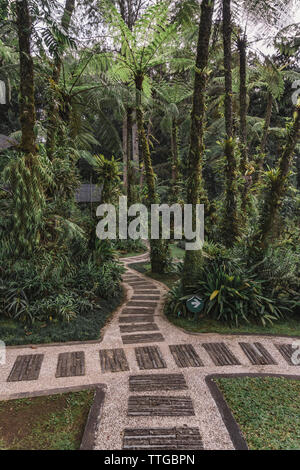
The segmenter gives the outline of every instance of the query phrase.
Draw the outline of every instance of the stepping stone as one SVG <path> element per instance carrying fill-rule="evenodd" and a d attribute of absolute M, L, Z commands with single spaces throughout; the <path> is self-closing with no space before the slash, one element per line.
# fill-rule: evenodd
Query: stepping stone
<path fill-rule="evenodd" d="M 136 316 L 119 317 L 119 323 L 127 323 L 125 324 L 134 323 L 153 323 L 154 321 L 154 316 L 150 315 L 134 315 Z"/>
<path fill-rule="evenodd" d="M 295 352 L 300 349 L 298 345 L 295 349 L 291 344 L 275 344 L 275 346 L 288 364 L 292 366 L 300 366 L 299 354 L 299 353 Z M 293 356 L 295 353 L 295 357 L 296 361 L 293 362 Z M 299 360 L 298 364 L 296 363 L 297 359 Z"/>
<path fill-rule="evenodd" d="M 58 360 L 56 374 L 56 378 L 76 376 L 85 376 L 85 357 L 84 352 L 80 352 L 62 353 L 58 355 Z"/>
<path fill-rule="evenodd" d="M 272 364 L 276 365 L 277 363 L 260 342 L 256 342 L 252 344 L 248 343 L 241 342 L 239 343 L 243 351 L 253 365 L 272 365 Z"/>
<path fill-rule="evenodd" d="M 158 302 L 152 301 L 131 301 L 131 300 L 125 304 L 129 307 L 127 308 L 134 307 L 138 307 L 145 308 L 147 307 L 152 308 L 150 307 L 155 308 L 158 306 Z"/>
<path fill-rule="evenodd" d="M 143 281 L 130 281 L 127 283 L 133 287 L 142 288 L 149 288 L 154 289 L 156 286 L 152 283 L 147 282 Z"/>
<path fill-rule="evenodd" d="M 128 333 L 140 331 L 159 331 L 159 327 L 154 323 L 147 323 L 145 324 L 134 324 L 124 325 L 120 325 L 120 332 L 123 333 Z"/>
<path fill-rule="evenodd" d="M 225 344 L 226 343 L 203 343 L 202 345 L 209 355 L 216 366 L 242 365 L 239 361 L 228 348 Z"/>
<path fill-rule="evenodd" d="M 186 367 L 199 367 L 204 365 L 200 358 L 191 344 L 185 344 L 183 345 L 173 345 L 169 346 L 171 352 L 173 356 L 177 366 L 181 368 Z"/>
<path fill-rule="evenodd" d="M 111 349 L 109 350 L 100 350 L 100 359 L 101 369 L 103 373 L 108 372 L 115 372 L 130 371 L 129 367 L 124 350 L 122 349 Z"/>
<path fill-rule="evenodd" d="M 122 309 L 121 314 L 126 315 L 152 315 L 155 313 L 155 309 L 153 308 L 123 308 L 123 311 Z"/>
<path fill-rule="evenodd" d="M 154 342 L 160 342 L 164 341 L 164 338 L 161 333 L 155 333 L 153 334 L 141 334 L 122 336 L 123 345 L 124 344 L 147 343 Z"/>
<path fill-rule="evenodd" d="M 160 349 L 156 346 L 149 346 L 147 347 L 139 347 L 135 348 L 135 352 L 138 365 L 141 370 L 150 369 L 157 369 L 166 368 L 167 366 L 162 356 Z"/>
<path fill-rule="evenodd" d="M 133 283 L 137 281 L 138 282 L 142 281 L 141 280 L 141 278 L 135 277 L 129 277 L 127 278 L 123 278 L 123 281 L 127 283 Z"/>
<path fill-rule="evenodd" d="M 16 359 L 12 369 L 6 382 L 27 381 L 37 380 L 39 376 L 40 371 L 44 356 L 44 354 L 37 354 L 33 355 L 19 355 Z"/>
<path fill-rule="evenodd" d="M 194 416 L 195 414 L 193 404 L 191 398 L 187 396 L 179 396 L 175 397 L 165 396 L 130 396 L 128 400 L 128 411 L 127 416 Z"/>
<path fill-rule="evenodd" d="M 151 294 L 155 294 L 160 295 L 160 291 L 156 289 L 150 288 L 145 288 L 137 289 L 139 288 L 134 288 L 133 290 L 134 294 L 144 294 L 146 295 Z"/>
<path fill-rule="evenodd" d="M 186 427 L 178 428 L 174 427 L 172 428 L 128 429 L 128 428 L 124 430 L 123 444 L 123 450 L 199 450 L 203 450 L 203 443 L 198 428 L 190 428 Z"/>
<path fill-rule="evenodd" d="M 135 295 L 131 297 L 132 302 L 133 301 L 152 300 L 160 300 L 160 295 L 152 295 L 152 296 L 145 293 L 145 295 Z"/>
<path fill-rule="evenodd" d="M 183 374 L 154 374 L 150 375 L 137 375 L 129 377 L 129 386 L 130 392 L 156 391 L 184 390 L 188 389 L 185 379 Z"/>

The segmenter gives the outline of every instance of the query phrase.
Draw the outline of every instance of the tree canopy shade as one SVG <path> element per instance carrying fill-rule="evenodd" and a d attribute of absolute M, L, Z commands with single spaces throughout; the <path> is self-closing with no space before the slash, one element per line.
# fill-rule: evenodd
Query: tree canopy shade
<path fill-rule="evenodd" d="M 175 272 L 180 281 L 173 292 L 175 312 L 184 311 L 183 300 L 195 290 L 206 292 L 205 312 L 225 321 L 251 320 L 266 323 L 298 309 L 300 260 L 299 248 L 300 180 L 299 107 L 296 103 L 300 87 L 298 0 L 201 0 L 22 0 L 17 2 L 0 0 L 0 79 L 5 85 L 5 103 L 0 105 L 0 179 L 0 281 L 6 287 L 0 293 L 0 311 L 26 322 L 36 318 L 49 318 L 52 310 L 67 321 L 71 321 L 75 312 L 88 312 L 94 299 L 107 296 L 110 285 L 115 296 L 119 292 L 121 269 L 117 259 L 119 251 L 135 252 L 143 248 L 142 242 L 134 240 L 97 240 L 96 200 L 83 203 L 79 188 L 101 188 L 101 201 L 118 206 L 119 195 L 127 195 L 129 203 L 193 205 L 193 229 L 196 225 L 196 204 L 205 205 L 205 243 L 203 249 L 185 251 L 182 264 L 170 254 L 186 247 L 186 239 L 175 240 L 175 219 L 170 220 L 171 240 L 149 240 L 152 273 Z M 89 305 L 84 304 L 86 285 L 88 290 Z M 9 272 L 9 280 L 4 280 L 4 272 Z"/>

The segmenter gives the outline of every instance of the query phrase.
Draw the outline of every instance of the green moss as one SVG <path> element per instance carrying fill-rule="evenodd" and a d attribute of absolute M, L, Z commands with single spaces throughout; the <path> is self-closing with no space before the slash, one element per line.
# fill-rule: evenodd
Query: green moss
<path fill-rule="evenodd" d="M 261 378 L 228 378 L 217 379 L 216 382 L 224 395 L 225 399 L 242 431 L 250 449 L 253 450 L 295 450 L 300 448 L 300 413 L 299 409 L 300 381 L 281 378 L 267 377 Z"/>

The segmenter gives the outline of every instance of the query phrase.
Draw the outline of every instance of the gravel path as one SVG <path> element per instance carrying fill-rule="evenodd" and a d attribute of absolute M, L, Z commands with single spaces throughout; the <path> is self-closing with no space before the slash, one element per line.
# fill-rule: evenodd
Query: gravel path
<path fill-rule="evenodd" d="M 25 393 L 99 383 L 106 385 L 106 394 L 101 417 L 99 422 L 95 448 L 107 450 L 123 449 L 234 449 L 233 443 L 218 408 L 205 381 L 206 376 L 218 373 L 235 374 L 247 373 L 296 375 L 300 369 L 290 361 L 293 339 L 284 337 L 202 334 L 188 334 L 169 323 L 164 317 L 162 311 L 166 289 L 162 284 L 146 277 L 130 268 L 131 259 L 122 259 L 127 269 L 124 275 L 124 286 L 126 290 L 126 300 L 104 329 L 102 341 L 29 347 L 12 347 L 7 349 L 6 365 L 0 365 L 0 399 L 10 399 Z M 134 258 L 134 262 L 145 261 L 147 254 Z"/>

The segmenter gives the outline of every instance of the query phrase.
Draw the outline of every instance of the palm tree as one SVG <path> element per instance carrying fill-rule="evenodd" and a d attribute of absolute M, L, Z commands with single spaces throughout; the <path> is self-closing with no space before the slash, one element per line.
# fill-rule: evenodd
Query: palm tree
<path fill-rule="evenodd" d="M 261 249 L 265 249 L 277 226 L 277 219 L 283 198 L 286 192 L 286 185 L 292 164 L 293 156 L 295 148 L 300 136 L 300 102 L 296 108 L 292 124 L 288 124 L 286 144 L 281 157 L 279 161 L 277 169 L 269 171 L 267 175 L 269 182 L 264 201 L 259 224 L 259 229 L 255 239 Z"/>
<path fill-rule="evenodd" d="M 167 62 L 169 50 L 167 46 L 169 41 L 176 31 L 176 24 L 170 24 L 168 17 L 168 2 L 161 2 L 157 4 L 149 7 L 139 20 L 135 22 L 131 31 L 115 8 L 110 9 L 109 23 L 121 36 L 122 43 L 120 52 L 118 55 L 118 60 L 114 69 L 115 76 L 122 80 L 127 87 L 134 86 L 136 99 L 135 102 L 139 143 L 141 150 L 144 167 L 148 201 L 149 205 L 158 203 L 158 197 L 156 189 L 156 179 L 152 164 L 150 149 L 145 129 L 143 102 L 143 98 L 145 94 L 151 96 L 151 84 L 150 71 L 159 65 Z M 150 253 L 152 272 L 163 272 L 166 262 L 166 247 L 162 240 L 151 240 L 150 245 L 151 249 Z"/>
<path fill-rule="evenodd" d="M 200 19 L 196 61 L 193 100 L 193 105 L 191 117 L 191 123 L 190 146 L 187 161 L 187 168 L 186 195 L 187 204 L 191 204 L 193 208 L 193 228 L 195 228 L 195 213 L 196 205 L 200 202 L 204 202 L 204 190 L 202 178 L 202 171 L 204 148 L 205 109 L 206 105 L 205 95 L 207 82 L 207 69 L 209 54 L 209 48 L 212 25 L 212 20 L 214 8 L 214 1 L 208 0 L 203 0 L 201 7 L 201 15 Z M 193 251 L 186 251 L 184 263 L 184 268 L 183 281 L 184 285 L 188 285 L 192 277 L 196 274 L 202 259 L 202 253 L 200 249 Z"/>
<path fill-rule="evenodd" d="M 222 226 L 222 235 L 224 243 L 228 247 L 232 246 L 239 236 L 240 230 L 238 212 L 238 200 L 237 177 L 237 165 L 233 137 L 233 120 L 232 97 L 232 30 L 231 7 L 231 0 L 223 0 L 223 36 L 224 58 L 225 92 L 224 106 L 225 108 L 225 120 L 226 138 L 224 146 L 225 160 L 225 170 L 226 184 L 224 210 Z"/>

